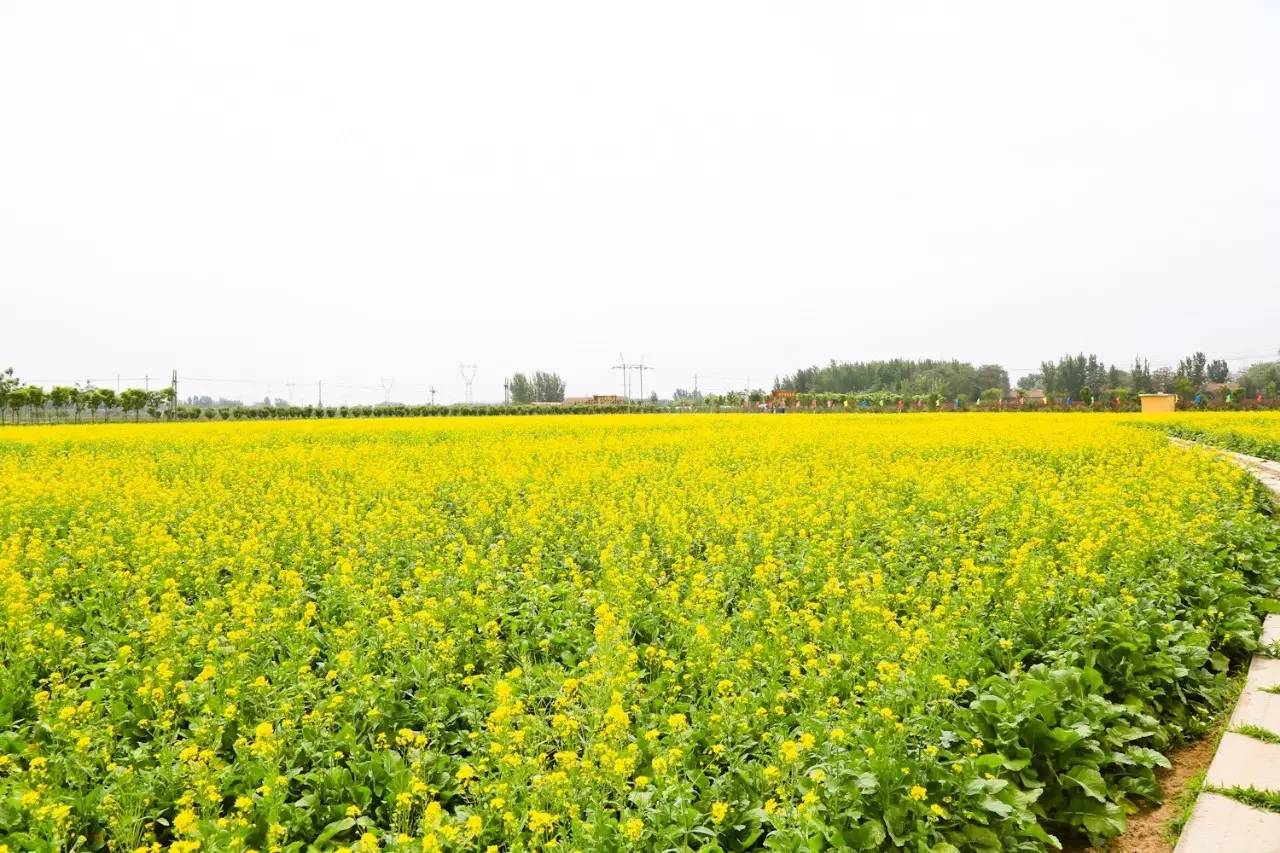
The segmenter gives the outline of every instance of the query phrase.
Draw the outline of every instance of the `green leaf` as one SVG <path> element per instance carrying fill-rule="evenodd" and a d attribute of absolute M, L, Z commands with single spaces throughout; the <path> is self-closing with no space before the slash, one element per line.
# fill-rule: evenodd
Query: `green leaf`
<path fill-rule="evenodd" d="M 328 824 L 314 840 L 312 844 L 313 848 L 319 848 L 325 843 L 340 834 L 352 828 L 356 823 L 355 819 L 348 817 Z"/>
<path fill-rule="evenodd" d="M 1099 771 L 1095 768 L 1084 765 L 1077 765 L 1065 773 L 1062 778 L 1077 785 L 1091 797 L 1103 802 L 1107 801 L 1107 786 Z"/>
<path fill-rule="evenodd" d="M 1010 805 L 988 795 L 978 803 L 979 807 L 995 814 L 1002 818 L 1006 817 L 1012 813 L 1013 809 Z"/>

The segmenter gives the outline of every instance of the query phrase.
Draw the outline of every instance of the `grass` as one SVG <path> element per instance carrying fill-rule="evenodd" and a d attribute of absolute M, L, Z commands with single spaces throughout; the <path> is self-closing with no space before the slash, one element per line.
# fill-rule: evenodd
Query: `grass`
<path fill-rule="evenodd" d="M 1252 787 L 1235 786 L 1228 788 L 1213 786 L 1206 786 L 1203 790 L 1228 797 L 1251 807 L 1273 812 L 1280 813 L 1280 792 L 1262 790 Z"/>
<path fill-rule="evenodd" d="M 1280 695 L 1280 684 L 1276 684 L 1268 687 L 1261 688 L 1261 692 L 1269 693 L 1270 694 Z"/>
<path fill-rule="evenodd" d="M 1266 728 L 1250 724 L 1245 724 L 1232 729 L 1232 731 L 1267 743 L 1276 744 L 1280 744 L 1280 734 Z"/>
<path fill-rule="evenodd" d="M 1175 843 L 1190 818 L 1199 795 L 1205 786 L 1206 769 L 1199 772 L 1189 779 L 1186 786 L 1176 799 L 1177 813 L 1166 828 L 1166 837 L 1171 844 Z"/>

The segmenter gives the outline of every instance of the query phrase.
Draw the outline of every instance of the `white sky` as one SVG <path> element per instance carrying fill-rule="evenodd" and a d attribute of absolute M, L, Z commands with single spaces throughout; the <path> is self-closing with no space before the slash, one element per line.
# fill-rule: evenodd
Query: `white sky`
<path fill-rule="evenodd" d="M 619 390 L 618 353 L 653 364 L 645 385 L 666 394 L 701 372 L 703 389 L 770 384 L 774 375 L 830 358 L 954 357 L 1021 368 L 1079 349 L 1128 366 L 1136 352 L 1165 364 L 1196 348 L 1215 356 L 1267 356 L 1280 346 L 1280 5 L 1260 3 L 642 2 L 88 2 L 0 0 L 0 361 L 31 381 L 159 375 L 256 380 L 252 383 L 182 381 L 181 393 L 289 396 L 313 401 L 317 377 L 329 384 L 326 402 L 381 400 L 380 381 L 394 378 L 393 399 L 460 399 L 459 362 L 477 362 L 476 398 L 501 398 L 501 378 L 516 369 L 557 369 L 574 395 Z"/>

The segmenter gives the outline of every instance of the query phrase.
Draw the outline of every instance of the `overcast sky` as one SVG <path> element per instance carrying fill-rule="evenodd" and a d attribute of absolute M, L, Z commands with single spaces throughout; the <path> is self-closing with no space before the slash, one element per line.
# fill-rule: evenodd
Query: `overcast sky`
<path fill-rule="evenodd" d="M 559 370 L 573 395 L 619 390 L 618 354 L 651 364 L 646 389 L 741 387 L 829 358 L 953 357 L 1021 369 L 1078 349 L 1127 366 L 1136 352 L 1164 364 L 1193 349 L 1228 358 L 1275 354 L 1280 334 L 1280 4 L 1249 3 L 655 2 L 82 2 L 0 0 L 0 363 L 38 382 L 180 373 L 182 393 L 288 397 L 310 402 L 323 378 L 327 403 L 381 400 L 386 379 L 395 400 L 460 399 L 459 362 L 477 363 L 476 398 L 501 398 L 501 378 L 517 368 Z"/>

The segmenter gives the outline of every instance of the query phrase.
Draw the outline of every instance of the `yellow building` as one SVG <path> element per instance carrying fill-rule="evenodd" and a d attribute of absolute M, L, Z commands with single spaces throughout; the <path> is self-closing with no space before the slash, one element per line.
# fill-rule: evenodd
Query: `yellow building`
<path fill-rule="evenodd" d="M 1140 394 L 1141 410 L 1143 414 L 1170 413 L 1175 412 L 1177 398 L 1176 394 L 1155 393 L 1151 394 Z"/>

